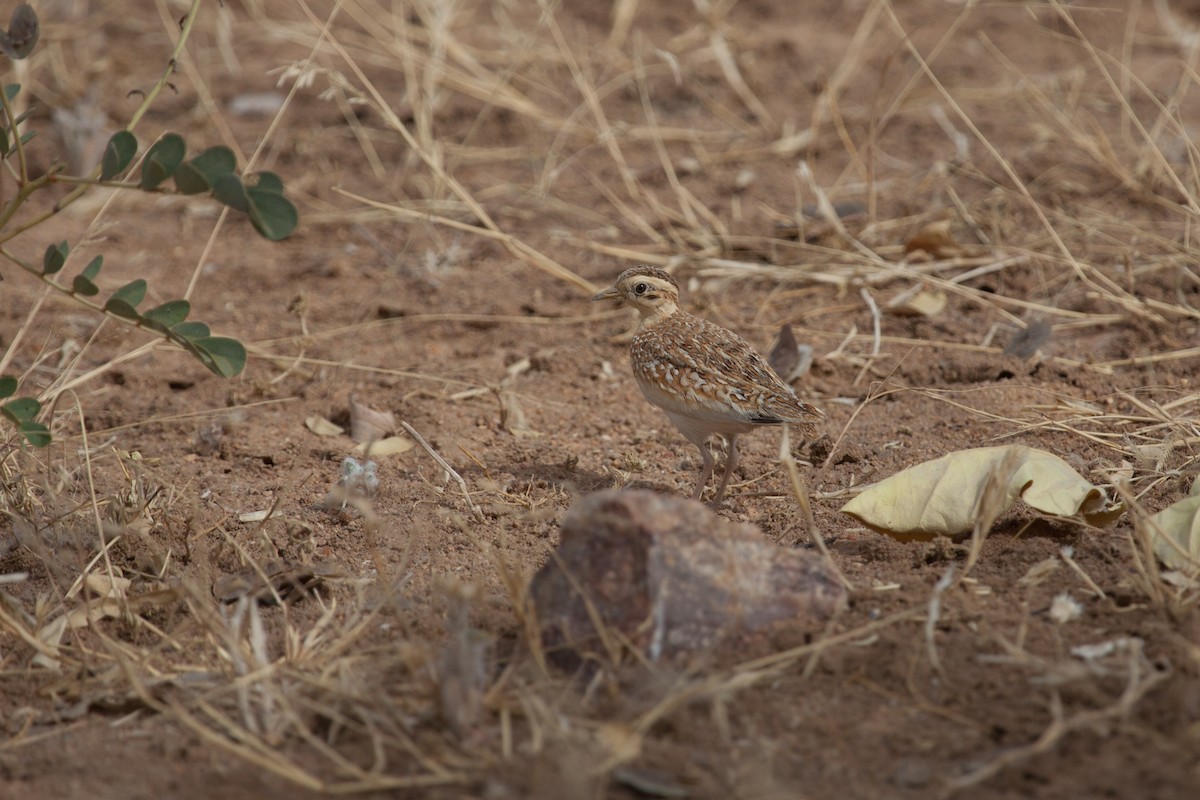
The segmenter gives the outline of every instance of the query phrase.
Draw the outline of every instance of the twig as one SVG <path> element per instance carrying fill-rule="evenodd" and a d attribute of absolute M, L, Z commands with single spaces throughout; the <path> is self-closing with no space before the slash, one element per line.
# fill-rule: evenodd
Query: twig
<path fill-rule="evenodd" d="M 479 522 L 483 522 L 485 518 L 481 509 L 472 500 L 466 483 L 459 473 L 444 460 L 412 426 L 401 420 L 400 425 L 458 484 L 468 505 Z"/>
<path fill-rule="evenodd" d="M 940 618 L 942 597 L 945 591 L 955 582 L 955 567 L 952 563 L 935 585 L 928 604 L 928 612 L 924 627 L 924 632 L 929 659 L 932 669 L 944 678 L 945 674 L 936 648 L 935 637 L 936 626 Z"/>
<path fill-rule="evenodd" d="M 881 347 L 881 315 L 877 304 L 867 289 L 864 287 L 860 289 L 860 295 L 866 303 L 872 315 L 872 347 L 870 355 L 865 361 L 860 371 L 853 381 L 853 385 L 858 385 L 862 379 L 867 373 L 880 353 Z"/>

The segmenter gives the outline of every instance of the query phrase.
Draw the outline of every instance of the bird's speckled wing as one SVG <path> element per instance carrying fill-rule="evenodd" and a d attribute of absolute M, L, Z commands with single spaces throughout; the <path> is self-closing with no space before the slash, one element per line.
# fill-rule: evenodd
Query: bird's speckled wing
<path fill-rule="evenodd" d="M 811 430 L 812 423 L 821 416 L 819 411 L 797 398 L 753 347 L 742 338 L 706 320 L 680 311 L 656 323 L 643 325 L 632 341 L 631 360 L 636 378 L 652 401 L 669 411 L 715 421 L 740 421 L 748 423 L 792 423 Z"/>

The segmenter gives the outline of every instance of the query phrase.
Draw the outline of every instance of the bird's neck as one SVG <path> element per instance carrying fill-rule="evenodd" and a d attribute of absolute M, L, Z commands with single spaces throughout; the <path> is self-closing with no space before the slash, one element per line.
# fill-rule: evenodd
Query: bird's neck
<path fill-rule="evenodd" d="M 682 313 L 674 302 L 667 301 L 648 309 L 641 309 L 641 318 L 640 327 L 651 326 L 659 324 L 665 321 L 677 313 Z"/>

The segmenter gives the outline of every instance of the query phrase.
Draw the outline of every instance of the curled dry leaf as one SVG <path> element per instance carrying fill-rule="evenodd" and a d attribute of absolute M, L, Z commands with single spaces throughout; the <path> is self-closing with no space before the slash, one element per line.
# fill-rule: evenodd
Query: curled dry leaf
<path fill-rule="evenodd" d="M 352 397 L 350 403 L 351 431 L 351 437 L 355 442 L 364 443 L 383 438 L 396 430 L 397 426 L 394 414 L 389 411 L 380 411 L 372 408 Z"/>
<path fill-rule="evenodd" d="M 1031 358 L 1049 341 L 1052 331 L 1051 325 L 1044 320 L 1034 320 L 1015 334 L 1004 349 L 1004 355 L 1013 355 L 1023 359 Z"/>
<path fill-rule="evenodd" d="M 127 578 L 95 573 L 90 573 L 84 579 L 81 586 L 99 598 L 83 604 L 69 612 L 67 616 L 67 625 L 72 629 L 80 628 L 100 619 L 120 617 L 125 606 L 125 599 L 132 582 Z"/>
<path fill-rule="evenodd" d="M 768 357 L 769 364 L 785 383 L 790 383 L 805 374 L 811 366 L 813 359 L 813 349 L 811 345 L 799 344 L 790 325 L 785 323 L 781 328 L 779 335 Z"/>
<path fill-rule="evenodd" d="M 73 609 L 67 616 L 67 625 L 72 629 L 78 629 L 104 618 L 120 618 L 124 605 L 117 599 L 106 597 Z"/>
<path fill-rule="evenodd" d="M 1150 518 L 1152 540 L 1155 554 L 1162 563 L 1171 569 L 1193 574 L 1200 572 L 1200 496 L 1194 495 L 1169 506 Z"/>
<path fill-rule="evenodd" d="M 907 469 L 868 488 L 842 507 L 841 511 L 855 517 L 873 529 L 903 540 L 929 540 L 938 535 L 955 536 L 972 531 L 979 496 L 996 470 L 1012 467 L 1007 479 L 1005 510 L 1019 498 L 1036 510 L 1056 516 L 1081 516 L 1091 524 L 1100 526 L 1112 523 L 1123 511 L 1122 507 L 1111 507 L 1104 492 L 1081 477 L 1062 459 L 1047 452 L 1020 445 L 1009 445 L 959 451 Z"/>
<path fill-rule="evenodd" d="M 47 647 L 32 658 L 32 666 L 58 671 L 61 667 L 61 663 L 57 656 L 63 635 L 67 628 L 68 616 L 64 614 L 55 618 L 37 631 L 37 639 Z"/>
<path fill-rule="evenodd" d="M 98 597 L 120 597 L 125 595 L 132 583 L 129 579 L 116 575 L 112 576 L 102 573 L 87 573 L 70 588 L 65 595 L 65 599 L 71 599 L 78 595 L 81 591 L 86 590 Z"/>
<path fill-rule="evenodd" d="M 542 434 L 529 426 L 523 409 L 514 393 L 501 390 L 498 394 L 500 405 L 500 428 L 516 437 L 536 437 Z"/>
<path fill-rule="evenodd" d="M 305 426 L 312 432 L 320 436 L 330 437 L 340 435 L 345 432 L 344 428 L 335 424 L 324 417 L 319 415 L 311 415 L 305 419 Z"/>
<path fill-rule="evenodd" d="M 516 395 L 511 389 L 517 377 L 530 369 L 532 365 L 530 358 L 524 358 L 506 367 L 506 376 L 501 382 L 496 391 L 500 406 L 500 428 L 516 437 L 534 437 L 542 435 L 529 426 L 523 409 Z"/>

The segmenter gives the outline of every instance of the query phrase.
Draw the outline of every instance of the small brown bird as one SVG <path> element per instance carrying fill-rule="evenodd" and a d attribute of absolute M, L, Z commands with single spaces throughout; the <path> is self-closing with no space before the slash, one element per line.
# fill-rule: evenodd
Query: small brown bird
<path fill-rule="evenodd" d="M 699 448 L 703 462 L 694 498 L 699 499 L 714 469 L 714 459 L 705 443 L 712 434 L 720 434 L 729 442 L 725 470 L 713 502 L 720 503 L 737 460 L 736 438 L 762 425 L 787 423 L 798 426 L 804 435 L 812 435 L 821 412 L 799 399 L 752 346 L 734 333 L 678 308 L 679 285 L 669 273 L 653 266 L 639 266 L 624 271 L 611 287 L 595 295 L 592 300 L 619 300 L 640 311 L 640 323 L 630 348 L 633 373 L 646 399 L 663 410 L 685 437 Z"/>

